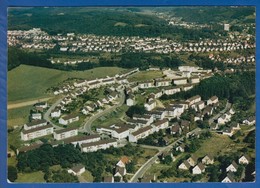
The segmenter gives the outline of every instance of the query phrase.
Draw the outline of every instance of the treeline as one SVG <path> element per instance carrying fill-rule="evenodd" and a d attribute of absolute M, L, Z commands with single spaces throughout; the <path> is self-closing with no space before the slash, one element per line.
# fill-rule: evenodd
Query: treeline
<path fill-rule="evenodd" d="M 88 62 L 84 62 L 73 65 L 56 64 L 52 64 L 50 60 L 50 55 L 47 53 L 41 54 L 43 53 L 29 52 L 11 46 L 8 50 L 8 70 L 11 70 L 21 64 L 36 66 L 68 71 L 73 70 L 81 71 L 86 70 L 92 69 L 96 67 L 113 66 L 125 68 L 140 68 L 142 71 L 150 67 L 148 66 L 156 66 L 162 68 L 168 67 L 169 68 L 175 68 L 185 63 L 179 59 L 179 58 L 167 55 L 163 55 L 158 59 L 153 57 L 157 55 L 152 53 L 151 54 L 143 53 L 144 52 L 136 53 L 126 53 L 128 52 L 122 54 L 119 59 L 108 59 L 100 58 L 98 63 Z"/>
<path fill-rule="evenodd" d="M 173 95 L 168 96 L 164 95 L 160 98 L 163 100 L 168 99 L 186 99 L 196 95 L 200 95 L 204 101 L 215 95 L 219 97 L 221 99 L 227 99 L 231 102 L 233 103 L 234 101 L 242 99 L 247 100 L 251 95 L 255 94 L 255 73 L 254 71 L 250 72 L 248 71 L 246 72 L 239 72 L 232 74 L 223 76 L 219 75 L 214 76 L 208 79 L 203 80 L 197 85 L 192 89 L 186 92 L 183 92 L 177 93 Z"/>
<path fill-rule="evenodd" d="M 98 66 L 98 64 L 90 62 L 85 62 L 79 63 L 76 65 L 53 64 L 52 64 L 49 58 L 51 57 L 47 54 L 49 53 L 41 54 L 43 53 L 29 52 L 13 47 L 9 47 L 8 50 L 8 70 L 11 70 L 18 66 L 22 64 L 27 65 L 36 66 L 55 69 L 68 71 L 73 70 L 86 70 L 91 69 Z"/>
<path fill-rule="evenodd" d="M 138 147 L 135 147 L 128 143 L 125 147 L 119 148 L 110 148 L 106 150 L 98 150 L 97 152 L 87 153 L 81 153 L 81 152 L 78 144 L 75 148 L 72 144 L 60 145 L 56 147 L 53 147 L 49 144 L 43 144 L 40 148 L 23 153 L 19 153 L 17 157 L 18 162 L 17 165 L 18 172 L 26 172 L 43 171 L 45 174 L 45 180 L 58 182 L 65 182 L 67 181 L 61 178 L 68 176 L 63 171 L 52 173 L 50 167 L 54 165 L 61 165 L 62 168 L 71 168 L 75 164 L 82 163 L 88 171 L 90 171 L 94 178 L 94 182 L 101 182 L 103 172 L 113 173 L 114 168 L 120 157 L 124 155 L 133 157 L 134 158 L 140 156 L 144 152 L 142 148 Z M 116 158 L 112 161 L 108 159 L 105 154 L 112 154 Z M 128 168 L 133 169 L 132 163 Z M 76 181 L 72 177 L 71 182 Z"/>
<path fill-rule="evenodd" d="M 175 39 L 177 38 L 183 40 L 199 40 L 205 38 L 219 38 L 219 34 L 224 35 L 223 28 L 215 30 L 207 29 L 189 29 L 181 27 L 169 25 L 167 21 L 159 18 L 155 15 L 141 14 L 139 12 L 122 11 L 122 9 L 111 9 L 105 8 L 99 9 L 65 8 L 50 8 L 46 9 L 42 8 L 34 8 L 29 10 L 18 9 L 10 11 L 9 22 L 9 29 L 22 29 L 41 28 L 52 35 L 56 35 L 59 33 L 63 33 L 63 34 L 72 32 L 74 33 L 91 34 L 102 35 L 125 36 L 156 37 L 170 37 Z M 193 14 L 193 17 L 197 17 L 197 13 L 199 16 L 199 11 L 197 8 Z M 34 16 L 27 17 L 23 16 L 26 14 L 33 14 Z M 202 17 L 202 20 L 210 16 Z"/>

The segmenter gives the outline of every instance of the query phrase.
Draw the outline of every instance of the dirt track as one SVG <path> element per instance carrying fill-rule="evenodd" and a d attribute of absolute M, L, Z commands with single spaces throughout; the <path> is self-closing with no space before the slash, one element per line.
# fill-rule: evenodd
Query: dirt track
<path fill-rule="evenodd" d="M 52 98 L 50 97 L 46 98 L 43 98 L 35 100 L 27 101 L 18 103 L 10 104 L 7 106 L 7 109 L 13 109 L 22 107 L 32 105 L 36 103 L 41 102 L 47 101 Z"/>

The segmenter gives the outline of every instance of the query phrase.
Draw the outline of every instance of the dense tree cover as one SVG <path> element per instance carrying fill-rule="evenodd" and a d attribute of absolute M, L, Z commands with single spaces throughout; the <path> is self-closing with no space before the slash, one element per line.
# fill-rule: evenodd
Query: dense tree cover
<path fill-rule="evenodd" d="M 183 7 L 175 8 L 173 12 L 175 16 L 182 17 L 182 20 L 190 22 L 206 23 L 218 23 L 222 21 L 224 24 L 224 21 L 229 22 L 233 21 L 235 18 L 237 22 L 246 23 L 255 23 L 255 20 L 252 20 L 246 16 L 253 15 L 255 11 L 254 7 L 225 7 L 213 6 L 211 7 Z"/>
<path fill-rule="evenodd" d="M 90 171 L 94 178 L 94 182 L 101 182 L 102 178 L 101 173 L 106 172 L 113 173 L 113 169 L 115 165 L 121 156 L 130 156 L 134 158 L 140 156 L 144 151 L 142 148 L 133 146 L 131 144 L 127 144 L 125 147 L 117 148 L 112 147 L 106 150 L 98 150 L 97 152 L 87 153 L 81 153 L 79 149 L 70 144 L 66 145 L 61 145 L 54 147 L 48 144 L 43 144 L 40 148 L 24 153 L 20 153 L 17 157 L 18 161 L 17 168 L 20 172 L 29 172 L 42 170 L 45 173 L 44 178 L 46 181 L 53 182 L 63 182 L 65 181 L 76 182 L 77 180 L 61 170 L 62 171 L 51 171 L 49 167 L 55 165 L 61 165 L 62 168 L 71 168 L 75 164 L 82 163 L 88 171 Z M 134 164 L 134 160 L 127 165 L 127 169 L 132 173 L 135 169 Z M 116 157 L 113 161 L 109 160 L 104 154 L 111 154 Z M 12 177 L 16 177 L 11 168 Z"/>
<path fill-rule="evenodd" d="M 219 180 L 220 173 L 219 168 L 219 166 L 217 165 L 211 165 L 206 168 L 206 172 L 208 173 L 209 177 L 209 182 L 218 182 Z"/>
<path fill-rule="evenodd" d="M 251 145 L 248 147 L 253 148 L 255 148 L 255 138 L 256 140 L 255 130 L 254 130 L 250 132 L 249 132 L 247 136 L 245 137 L 243 141 L 246 143 L 249 143 Z"/>
<path fill-rule="evenodd" d="M 75 65 L 65 65 L 61 63 L 59 64 L 52 64 L 50 60 L 50 54 L 55 54 L 60 53 L 54 50 L 49 53 L 45 53 L 27 52 L 29 51 L 19 49 L 15 47 L 9 47 L 8 52 L 8 71 L 22 64 L 50 68 L 67 71 L 73 70 L 82 71 L 92 69 L 96 67 L 113 66 L 125 68 L 140 68 L 142 71 L 150 67 L 148 66 L 156 66 L 162 68 L 175 68 L 185 63 L 176 56 L 170 55 L 164 55 L 152 53 L 137 52 L 139 53 L 126 52 L 122 54 L 117 56 L 117 58 L 105 59 L 107 58 L 100 58 L 98 63 L 89 62 L 85 62 L 79 63 Z M 95 56 L 101 56 L 98 52 Z M 78 55 L 84 55 L 83 53 Z M 155 58 L 159 56 L 159 59 Z M 74 55 L 76 54 L 71 54 Z"/>
<path fill-rule="evenodd" d="M 132 118 L 134 114 L 143 115 L 146 111 L 144 106 L 142 105 L 137 105 L 139 104 L 132 106 L 126 111 L 126 114 L 127 116 Z"/>
<path fill-rule="evenodd" d="M 8 17 L 9 29 L 22 29 L 41 28 L 50 34 L 55 35 L 59 33 L 72 33 L 70 32 L 78 33 L 102 35 L 128 36 L 167 37 L 189 40 L 198 40 L 202 38 L 215 38 L 219 37 L 219 33 L 223 36 L 225 33 L 222 27 L 215 24 L 212 25 L 212 30 L 208 28 L 198 29 L 191 29 L 170 25 L 168 23 L 165 19 L 162 19 L 155 15 L 140 13 L 143 9 L 140 9 L 136 12 L 127 10 L 123 8 L 116 9 L 114 8 L 104 8 L 100 9 L 92 8 L 87 9 L 85 8 L 50 8 L 46 9 L 42 8 L 34 8 L 32 9 L 14 9 L 10 10 L 10 16 Z M 192 20 L 195 18 L 199 20 L 210 20 L 214 17 L 206 15 L 199 9 L 193 8 L 188 11 L 185 11 L 185 16 L 181 15 L 184 20 L 186 16 L 190 17 L 190 10 L 193 12 L 192 16 Z M 229 9 L 220 10 L 215 8 L 214 12 L 220 20 L 217 21 L 226 20 L 226 16 L 220 18 L 218 12 L 225 13 L 231 10 Z M 188 8 L 180 8 L 169 10 L 179 13 Z M 252 10 L 247 14 L 253 14 L 254 10 Z M 30 14 L 34 16 L 26 16 Z"/>
<path fill-rule="evenodd" d="M 91 69 L 97 66 L 98 66 L 98 64 L 89 62 L 85 62 L 79 63 L 76 65 L 70 65 L 56 64 L 52 64 L 50 60 L 49 61 L 49 57 L 48 53 L 43 53 L 45 54 L 33 52 L 28 52 L 24 50 L 19 49 L 15 47 L 9 47 L 8 50 L 8 70 L 10 70 L 20 65 L 21 64 L 36 66 L 49 68 L 53 68 L 55 69 L 68 71 L 73 70 L 86 70 Z"/>
<path fill-rule="evenodd" d="M 83 158 L 82 154 L 79 150 L 75 149 L 73 145 L 60 145 L 56 147 L 53 148 L 50 144 L 45 144 L 40 147 L 40 148 L 26 152 L 27 153 L 20 153 L 17 158 L 18 160 L 17 167 L 19 171 L 36 171 L 43 170 L 43 171 L 50 166 L 59 164 L 64 168 L 70 167 L 74 164 L 72 163 L 77 163 L 82 162 Z"/>
<path fill-rule="evenodd" d="M 215 95 L 219 97 L 221 99 L 228 99 L 233 103 L 237 100 L 243 98 L 241 99 L 247 100 L 251 95 L 255 93 L 255 72 L 239 72 L 232 74 L 223 76 L 219 75 L 214 76 L 208 79 L 203 80 L 197 85 L 192 89 L 186 92 L 182 92 L 174 94 L 175 95 L 165 96 L 161 100 L 168 99 L 186 99 L 193 96 L 197 95 L 201 96 L 203 100 L 206 100 Z"/>
<path fill-rule="evenodd" d="M 45 172 L 44 178 L 46 182 L 61 183 L 78 183 L 79 181 L 77 177 L 78 176 L 72 176 L 74 175 L 70 174 L 65 170 L 59 170 L 55 171 L 51 171 L 51 172 L 49 171 Z"/>
<path fill-rule="evenodd" d="M 18 177 L 17 173 L 17 169 L 13 166 L 8 166 L 8 179 L 9 181 L 14 182 L 17 178 Z"/>
<path fill-rule="evenodd" d="M 160 132 L 156 132 L 142 139 L 140 139 L 138 140 L 138 144 L 141 144 L 154 146 L 158 146 L 163 147 L 161 146 L 166 146 L 166 143 L 164 139 L 163 138 L 164 134 L 162 130 L 158 131 Z"/>

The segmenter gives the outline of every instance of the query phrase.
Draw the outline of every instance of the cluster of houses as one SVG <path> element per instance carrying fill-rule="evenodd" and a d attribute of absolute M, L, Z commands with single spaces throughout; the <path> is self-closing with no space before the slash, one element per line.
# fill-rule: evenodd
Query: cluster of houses
<path fill-rule="evenodd" d="M 86 91 L 104 86 L 115 84 L 127 84 L 128 82 L 127 77 L 130 75 L 135 73 L 139 71 L 139 68 L 135 68 L 137 69 L 132 69 L 124 73 L 115 75 L 114 77 L 107 77 L 91 80 L 79 80 L 73 83 L 73 85 L 68 85 L 64 86 L 61 88 L 57 89 L 54 91 L 54 95 L 56 95 L 70 93 L 74 96 L 80 95 L 82 92 L 86 92 Z M 73 90 L 77 90 L 74 92 L 73 94 Z"/>
<path fill-rule="evenodd" d="M 178 167 L 178 169 L 183 170 L 187 170 L 188 172 L 191 168 L 192 174 L 196 175 L 204 173 L 207 166 L 208 165 L 214 164 L 214 158 L 212 156 L 208 155 L 206 155 L 199 161 L 197 156 L 193 155 L 188 158 L 188 159 L 183 161 Z"/>
<path fill-rule="evenodd" d="M 239 165 L 243 165 L 245 166 L 249 164 L 251 160 L 251 159 L 248 155 L 244 154 L 240 156 L 238 160 L 238 164 L 234 161 L 232 161 L 232 163 L 226 167 L 226 173 L 225 171 L 226 175 L 225 178 L 220 182 L 224 183 L 232 183 L 237 181 L 235 177 L 234 173 L 238 171 L 238 169 Z"/>
<path fill-rule="evenodd" d="M 250 43 L 247 39 L 254 36 L 248 36 L 246 39 L 242 38 L 238 41 L 231 40 L 230 38 L 223 40 L 207 40 L 199 42 L 194 42 L 182 43 L 178 42 L 168 39 L 157 37 L 143 37 L 143 38 L 136 36 L 131 37 L 103 36 L 80 34 L 69 33 L 62 35 L 60 34 L 51 36 L 44 32 L 39 28 L 34 28 L 27 31 L 16 30 L 8 31 L 8 45 L 13 46 L 19 45 L 23 48 L 30 49 L 53 49 L 57 44 L 61 52 L 74 52 L 78 51 L 85 52 L 121 52 L 122 50 L 126 50 L 132 52 L 154 52 L 163 54 L 167 54 L 173 52 L 211 52 L 216 51 L 216 52 L 240 50 L 243 49 L 255 48 L 255 43 Z M 30 43 L 33 39 L 34 43 Z M 76 59 L 75 63 L 79 62 Z"/>
<path fill-rule="evenodd" d="M 206 155 L 199 160 L 199 159 L 197 156 L 193 155 L 188 158 L 188 159 L 181 162 L 178 167 L 179 170 L 190 171 L 191 171 L 193 175 L 196 175 L 204 173 L 208 165 L 210 165 L 214 164 L 214 158 L 210 155 Z M 225 170 L 226 175 L 224 179 L 220 182 L 227 183 L 236 182 L 235 178 L 233 173 L 237 172 L 238 168 L 238 164 L 234 161 L 232 161 L 232 163 L 226 167 L 226 172 Z M 239 157 L 238 162 L 241 165 L 248 165 L 250 162 L 250 158 L 248 155 L 244 154 Z"/>
<path fill-rule="evenodd" d="M 224 59 L 219 56 L 221 55 L 215 55 L 214 57 L 214 54 L 210 54 L 209 56 L 209 60 L 210 59 L 214 61 L 222 61 L 223 63 L 232 64 L 250 63 L 255 63 L 255 55 L 244 56 L 240 56 L 231 58 L 231 57 Z"/>

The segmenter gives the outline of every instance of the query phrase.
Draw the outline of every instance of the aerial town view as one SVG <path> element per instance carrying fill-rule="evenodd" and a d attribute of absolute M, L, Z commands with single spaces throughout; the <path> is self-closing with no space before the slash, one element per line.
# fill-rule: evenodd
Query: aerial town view
<path fill-rule="evenodd" d="M 83 183 L 101 182 L 106 183 L 136 183 L 207 182 L 219 182 L 226 183 L 255 181 L 255 114 L 256 110 L 255 99 L 255 7 L 245 6 L 198 6 L 180 7 L 32 7 L 8 9 L 8 139 L 8 181 L 18 183 L 62 183 L 66 182 Z"/>

